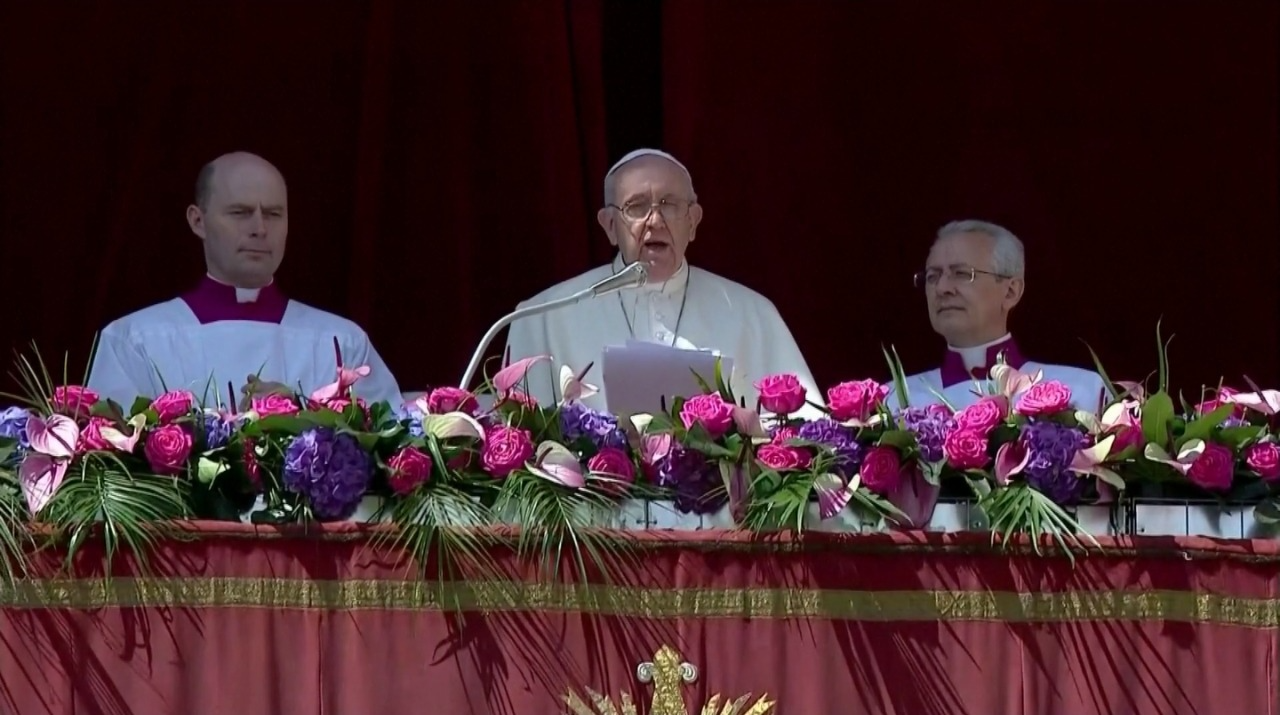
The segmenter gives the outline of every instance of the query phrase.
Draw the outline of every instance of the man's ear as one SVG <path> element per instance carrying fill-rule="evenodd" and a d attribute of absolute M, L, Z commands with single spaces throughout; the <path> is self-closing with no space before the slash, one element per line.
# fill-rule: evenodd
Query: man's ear
<path fill-rule="evenodd" d="M 701 204 L 694 203 L 690 206 L 688 218 L 690 222 L 689 241 L 691 244 L 696 238 L 696 231 L 703 217 L 703 210 Z"/>
<path fill-rule="evenodd" d="M 192 232 L 203 240 L 206 236 L 202 210 L 197 206 L 193 204 L 188 207 L 186 213 L 187 222 Z"/>
<path fill-rule="evenodd" d="M 614 213 L 611 209 L 606 207 L 599 210 L 597 214 L 597 220 L 599 224 L 605 232 L 611 245 L 617 246 L 618 242 L 614 235 L 613 227 L 615 218 Z"/>
<path fill-rule="evenodd" d="M 1004 299 L 1004 304 L 1006 312 L 1015 307 L 1020 301 L 1024 293 L 1025 287 L 1025 281 L 1021 278 L 1012 278 L 1007 283 Z"/>

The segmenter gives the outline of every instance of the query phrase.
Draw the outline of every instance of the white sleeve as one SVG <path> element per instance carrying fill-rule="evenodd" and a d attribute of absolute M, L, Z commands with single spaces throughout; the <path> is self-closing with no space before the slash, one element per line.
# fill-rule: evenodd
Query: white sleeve
<path fill-rule="evenodd" d="M 154 398 L 160 394 L 154 379 L 155 372 L 145 354 L 129 340 L 128 335 L 123 335 L 109 325 L 99 336 L 90 369 L 87 387 L 98 393 L 101 398 L 115 401 L 127 412 L 138 397 Z"/>
<path fill-rule="evenodd" d="M 749 377 L 751 384 L 768 374 L 788 373 L 795 374 L 805 389 L 809 403 L 826 406 L 824 394 L 817 384 L 805 359 L 789 328 L 774 305 L 767 300 L 761 312 L 758 328 L 764 349 L 765 360 L 762 374 Z M 795 416 L 805 419 L 815 419 L 824 415 L 818 409 L 806 404 Z M 754 384 L 750 392 L 755 393 Z"/>
<path fill-rule="evenodd" d="M 505 355 L 509 354 L 512 363 L 524 358 L 550 354 L 546 333 L 545 321 L 542 316 L 531 316 L 516 321 L 509 328 Z M 526 376 L 528 394 L 536 400 L 540 405 L 549 406 L 557 404 L 558 392 L 555 377 L 555 365 L 559 364 L 556 356 L 552 355 L 552 360 L 541 361 L 531 367 Z M 517 307 L 522 307 L 526 304 L 522 303 Z M 496 371 L 491 369 L 490 375 Z"/>
<path fill-rule="evenodd" d="M 367 365 L 370 369 L 370 374 L 359 381 L 354 389 L 356 395 L 370 403 L 386 401 L 393 407 L 398 407 L 404 402 L 397 380 L 374 347 L 367 335 L 362 333 L 358 342 L 354 365 Z"/>

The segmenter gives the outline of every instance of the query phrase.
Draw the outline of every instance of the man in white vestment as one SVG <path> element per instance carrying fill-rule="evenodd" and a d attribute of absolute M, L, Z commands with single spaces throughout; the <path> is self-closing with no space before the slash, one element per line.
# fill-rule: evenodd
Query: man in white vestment
<path fill-rule="evenodd" d="M 385 400 L 399 406 L 401 399 L 397 382 L 359 325 L 333 314 L 286 298 L 272 280 L 284 256 L 288 226 L 287 193 L 284 178 L 275 167 L 257 155 L 239 152 L 225 155 L 207 164 L 198 175 L 195 203 L 187 208 L 188 225 L 203 242 L 207 274 L 193 289 L 179 297 L 143 309 L 112 322 L 101 333 L 89 377 L 89 387 L 128 408 L 137 397 L 155 397 L 167 390 L 188 389 L 207 406 L 239 399 L 245 394 L 287 390 L 308 393 L 337 380 L 336 338 L 344 366 L 354 368 L 367 364 L 371 372 L 353 387 L 357 396 L 370 402 Z M 228 396 L 229 384 L 237 394 Z"/>
<path fill-rule="evenodd" d="M 671 155 L 651 148 L 629 152 L 605 174 L 604 205 L 597 214 L 598 222 L 619 253 L 612 262 L 553 286 L 519 305 L 523 307 L 566 296 L 586 288 L 640 260 L 648 265 L 647 284 L 518 321 L 509 329 L 508 348 L 512 360 L 541 355 L 552 355 L 553 361 L 537 363 L 528 374 L 530 395 L 545 405 L 560 399 L 559 372 L 563 364 L 578 372 L 592 366 L 583 380 L 601 388 L 599 393 L 583 401 L 596 410 L 607 410 L 607 392 L 602 379 L 603 349 L 636 340 L 686 349 L 714 350 L 733 361 L 733 372 L 728 378 L 733 393 L 754 408 L 759 394 L 752 384 L 768 374 L 795 373 L 812 403 L 825 404 L 793 335 L 771 301 L 755 291 L 729 279 L 689 265 L 685 257 L 703 214 L 687 168 Z M 802 416 L 816 411 L 806 406 Z"/>
<path fill-rule="evenodd" d="M 1007 327 L 1009 314 L 1021 299 L 1025 285 L 1025 256 L 1022 242 L 1010 230 L 981 220 L 953 221 L 940 229 L 928 257 L 925 270 L 915 275 L 916 285 L 924 290 L 932 328 L 948 342 L 940 367 L 907 377 L 908 399 L 912 408 L 939 403 L 938 394 L 957 411 L 978 400 L 989 371 L 1003 355 L 1003 362 L 1027 374 L 1042 371 L 1044 380 L 1057 380 L 1071 389 L 1074 408 L 1098 411 L 1105 394 L 1104 382 L 1096 372 L 1075 367 L 1031 362 L 1023 356 Z M 896 395 L 890 394 L 896 406 Z"/>

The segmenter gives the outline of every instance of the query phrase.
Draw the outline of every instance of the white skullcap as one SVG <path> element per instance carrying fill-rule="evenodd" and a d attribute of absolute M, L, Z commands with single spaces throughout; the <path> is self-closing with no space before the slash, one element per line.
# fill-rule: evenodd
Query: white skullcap
<path fill-rule="evenodd" d="M 615 163 L 606 173 L 604 183 L 605 198 L 609 201 L 609 179 L 614 174 L 624 165 L 638 158 L 646 156 L 654 156 L 662 158 L 674 164 L 684 172 L 689 181 L 691 190 L 693 184 L 691 174 L 685 165 L 669 153 L 657 149 L 647 148 L 641 148 L 629 152 Z"/>

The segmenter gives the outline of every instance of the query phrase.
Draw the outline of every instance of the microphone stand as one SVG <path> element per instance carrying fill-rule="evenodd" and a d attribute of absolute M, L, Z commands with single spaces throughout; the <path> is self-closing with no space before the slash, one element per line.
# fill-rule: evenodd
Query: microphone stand
<path fill-rule="evenodd" d="M 459 386 L 463 390 L 467 390 L 479 369 L 480 365 L 489 346 L 500 331 L 518 319 L 554 310 L 574 304 L 594 296 L 594 287 L 589 287 L 572 295 L 543 303 L 528 306 L 516 310 L 503 317 L 491 326 L 481 340 L 468 365 Z"/>

